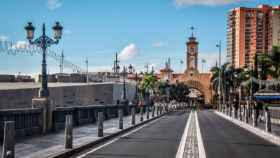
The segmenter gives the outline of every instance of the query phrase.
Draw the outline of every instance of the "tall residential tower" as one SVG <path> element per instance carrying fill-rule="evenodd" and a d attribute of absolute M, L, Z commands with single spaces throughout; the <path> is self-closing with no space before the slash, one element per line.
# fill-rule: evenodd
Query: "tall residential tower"
<path fill-rule="evenodd" d="M 247 8 L 243 7 L 237 8 L 231 10 L 228 15 L 227 28 L 227 52 L 228 60 L 234 68 L 238 68 L 249 67 L 253 65 L 254 57 L 256 53 L 270 53 L 273 45 L 280 45 L 280 6 L 273 7 L 268 5 L 261 5 L 256 8 Z"/>

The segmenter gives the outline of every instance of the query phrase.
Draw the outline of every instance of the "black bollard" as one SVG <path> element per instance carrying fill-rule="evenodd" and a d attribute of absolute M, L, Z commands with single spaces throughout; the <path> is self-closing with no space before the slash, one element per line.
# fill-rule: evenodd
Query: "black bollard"
<path fill-rule="evenodd" d="M 98 112 L 98 137 L 103 137 L 103 112 Z"/>
<path fill-rule="evenodd" d="M 73 122 L 72 115 L 66 115 L 65 126 L 65 149 L 72 149 L 73 147 Z"/>
<path fill-rule="evenodd" d="M 123 129 L 123 109 L 121 108 L 118 109 L 119 121 L 119 129 Z"/>
<path fill-rule="evenodd" d="M 131 110 L 131 117 L 132 115 L 131 124 L 134 125 L 135 125 L 135 114 L 136 112 L 135 107 L 132 107 Z"/>

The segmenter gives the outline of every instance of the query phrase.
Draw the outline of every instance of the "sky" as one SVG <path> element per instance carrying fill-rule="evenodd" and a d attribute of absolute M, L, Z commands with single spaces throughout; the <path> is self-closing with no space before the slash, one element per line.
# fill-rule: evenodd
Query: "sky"
<path fill-rule="evenodd" d="M 247 7 L 255 7 L 260 4 L 280 5 L 279 0 L 78 0 L 6 0 L 0 2 L 0 40 L 10 41 L 14 42 L 14 47 L 20 47 L 23 45 L 27 45 L 24 27 L 30 20 L 36 28 L 35 37 L 40 37 L 42 24 L 46 23 L 47 33 L 52 38 L 52 32 L 51 28 L 57 20 L 64 26 L 62 39 L 58 45 L 52 46 L 49 48 L 59 54 L 63 51 L 65 56 L 65 60 L 69 61 L 85 69 L 86 66 L 85 61 L 87 57 L 89 61 L 89 71 L 111 71 L 113 63 L 114 54 L 118 51 L 121 61 L 121 65 L 127 65 L 131 64 L 139 71 L 144 70 L 144 65 L 148 64 L 158 70 L 163 67 L 166 60 L 170 57 L 171 59 L 172 68 L 177 72 L 182 72 L 185 68 L 185 62 L 186 42 L 191 33 L 190 27 L 195 26 L 194 33 L 199 42 L 199 67 L 200 71 L 208 71 L 210 67 L 214 65 L 218 58 L 218 51 L 216 45 L 220 39 L 222 42 L 223 59 L 225 62 L 226 50 L 226 17 L 229 10 L 233 8 L 242 6 Z M 0 74 L 35 74 L 40 72 L 41 68 L 41 56 L 37 54 L 33 55 L 29 54 L 19 53 L 12 55 L 4 52 L 0 52 Z M 48 58 L 48 73 L 54 73 L 59 72 L 59 62 L 51 58 Z M 71 72 L 71 68 L 65 68 L 65 72 Z M 206 59 L 206 64 L 201 64 L 202 59 Z M 182 65 L 180 60 L 184 60 Z"/>

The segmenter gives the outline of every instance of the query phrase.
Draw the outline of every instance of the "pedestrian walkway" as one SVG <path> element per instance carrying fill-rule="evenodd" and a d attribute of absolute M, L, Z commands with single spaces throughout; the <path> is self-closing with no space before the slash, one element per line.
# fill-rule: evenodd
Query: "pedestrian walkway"
<path fill-rule="evenodd" d="M 22 158 L 40 158 L 47 157 L 56 153 L 64 151 L 64 145 L 65 135 L 63 129 L 61 132 L 38 136 L 16 142 L 15 151 L 15 156 Z M 89 125 L 77 127 L 73 129 L 73 136 L 74 140 L 73 143 L 74 147 L 100 139 L 100 137 L 97 137 L 97 124 L 89 124 Z M 114 118 L 106 121 L 104 121 L 104 136 L 108 136 L 121 130 L 118 129 L 119 120 L 118 118 Z M 131 127 L 131 116 L 125 116 L 124 119 L 124 123 L 123 125 L 124 129 Z M 136 114 L 136 124 L 140 123 L 140 114 Z M 143 116 L 144 122 L 146 119 L 146 112 Z M 0 147 L 0 153 L 2 156 L 2 144 Z"/>
<path fill-rule="evenodd" d="M 202 139 L 204 143 L 205 151 L 208 158 L 252 158 L 263 158 L 265 157 L 270 158 L 278 158 L 280 151 L 280 147 L 263 139 L 240 127 L 230 121 L 223 118 L 223 117 L 219 116 L 212 111 L 206 111 L 206 110 L 198 113 L 198 118 L 201 130 Z"/>

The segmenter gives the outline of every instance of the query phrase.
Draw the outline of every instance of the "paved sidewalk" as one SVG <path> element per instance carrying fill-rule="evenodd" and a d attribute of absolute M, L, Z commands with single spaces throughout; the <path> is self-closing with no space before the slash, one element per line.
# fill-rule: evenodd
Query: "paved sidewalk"
<path fill-rule="evenodd" d="M 65 139 L 64 130 L 62 130 L 57 133 L 47 134 L 49 135 L 38 136 L 23 140 L 17 141 L 15 148 L 15 156 L 23 158 L 40 158 L 47 157 L 54 154 L 59 152 L 64 151 L 64 141 Z M 78 146 L 90 142 L 100 139 L 97 135 L 97 123 L 84 126 L 76 127 L 73 130 L 73 147 Z M 119 122 L 118 118 L 108 120 L 104 121 L 104 136 L 110 135 L 119 131 L 118 126 L 118 122 Z M 124 117 L 124 129 L 131 127 L 131 115 Z M 140 123 L 140 114 L 136 114 L 136 124 Z M 143 116 L 144 122 L 146 119 L 146 112 Z M 0 147 L 0 153 L 2 156 L 2 144 Z M 151 111 L 150 113 L 150 119 L 151 117 Z"/>

